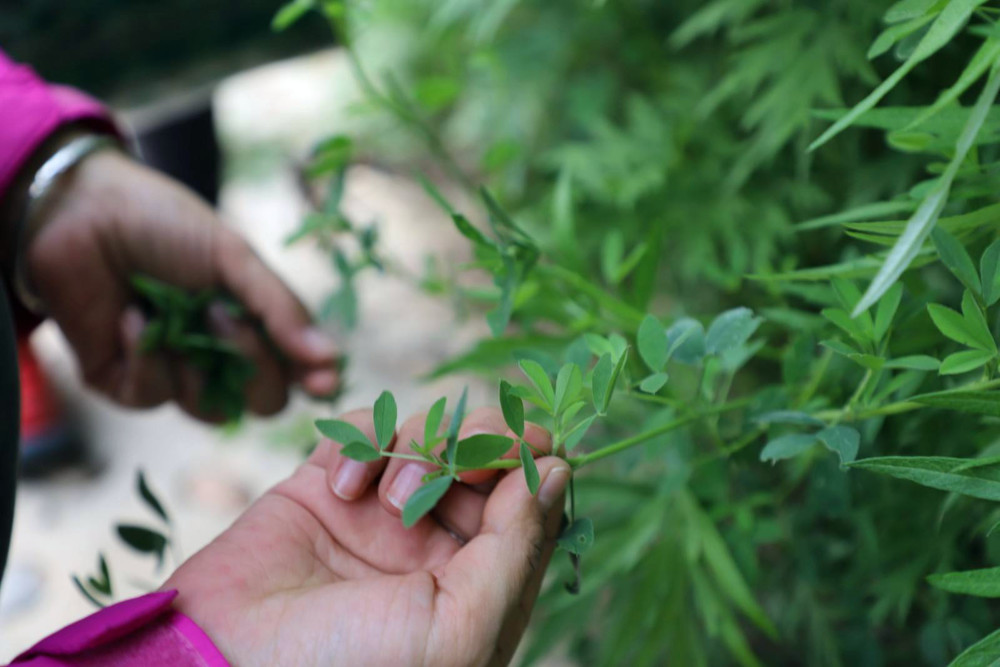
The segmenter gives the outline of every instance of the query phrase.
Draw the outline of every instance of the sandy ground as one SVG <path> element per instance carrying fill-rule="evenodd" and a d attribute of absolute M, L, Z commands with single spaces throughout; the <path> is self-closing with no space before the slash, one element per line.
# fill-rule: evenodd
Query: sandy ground
<path fill-rule="evenodd" d="M 175 519 L 177 541 L 188 556 L 222 531 L 253 498 L 295 469 L 309 435 L 308 420 L 331 410 L 298 397 L 280 417 L 267 421 L 249 420 L 237 433 L 228 433 L 193 422 L 171 406 L 140 412 L 120 409 L 80 387 L 71 357 L 57 328 L 47 323 L 36 334 L 34 344 L 81 424 L 103 467 L 94 473 L 66 475 L 46 482 L 24 483 L 19 488 L 11 559 L 0 601 L 0 663 L 49 633 L 93 610 L 73 587 L 69 575 L 93 573 L 99 550 L 107 554 L 118 595 L 126 597 L 156 586 L 174 564 L 157 573 L 149 559 L 131 554 L 114 536 L 113 525 L 122 520 L 156 524 L 134 493 L 135 473 L 141 467 Z M 285 249 L 280 241 L 295 229 L 305 208 L 288 165 L 319 137 L 360 122 L 348 110 L 357 97 L 340 53 L 330 51 L 261 68 L 224 82 L 214 94 L 219 130 L 230 156 L 266 154 L 283 158 L 256 161 L 252 169 L 231 163 L 219 206 L 228 222 L 242 230 L 260 252 L 310 305 L 315 306 L 336 284 L 327 256 L 308 243 Z M 369 405 L 383 388 L 395 392 L 402 415 L 424 409 L 442 392 L 454 399 L 468 382 L 472 404 L 484 403 L 493 390 L 470 377 L 425 384 L 419 378 L 442 360 L 465 348 L 482 333 L 481 318 L 457 323 L 451 308 L 425 295 L 405 280 L 369 272 L 359 281 L 361 324 L 352 334 L 335 333 L 351 359 L 346 392 L 335 410 Z M 377 222 L 382 232 L 382 250 L 410 272 L 419 273 L 429 252 L 452 264 L 462 259 L 467 249 L 437 208 L 414 182 L 373 168 L 359 166 L 350 173 L 345 208 L 359 220 Z"/>

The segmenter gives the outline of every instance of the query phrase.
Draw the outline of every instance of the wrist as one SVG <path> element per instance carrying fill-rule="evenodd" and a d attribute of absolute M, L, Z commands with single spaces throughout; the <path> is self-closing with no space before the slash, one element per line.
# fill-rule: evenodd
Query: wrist
<path fill-rule="evenodd" d="M 32 313 L 41 314 L 44 308 L 31 286 L 26 263 L 26 251 L 32 240 L 45 223 L 48 203 L 72 178 L 78 166 L 95 154 L 109 148 L 121 146 L 111 135 L 96 134 L 75 126 L 68 126 L 50 136 L 24 165 L 0 205 L 0 269 L 17 301 Z"/>

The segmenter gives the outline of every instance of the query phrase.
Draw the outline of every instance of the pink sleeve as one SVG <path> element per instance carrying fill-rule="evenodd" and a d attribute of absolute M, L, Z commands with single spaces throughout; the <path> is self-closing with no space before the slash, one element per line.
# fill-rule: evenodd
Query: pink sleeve
<path fill-rule="evenodd" d="M 9 667 L 228 667 L 228 663 L 204 632 L 189 618 L 170 608 L 177 591 L 162 591 L 124 601 L 104 609 L 71 625 L 44 639 L 13 660 Z"/>
<path fill-rule="evenodd" d="M 115 132 L 114 126 L 106 110 L 96 101 L 77 91 L 67 87 L 47 84 L 36 75 L 30 67 L 16 64 L 0 50 L 0 198 L 10 185 L 19 169 L 41 143 L 60 125 L 75 121 L 89 122 L 102 131 Z"/>

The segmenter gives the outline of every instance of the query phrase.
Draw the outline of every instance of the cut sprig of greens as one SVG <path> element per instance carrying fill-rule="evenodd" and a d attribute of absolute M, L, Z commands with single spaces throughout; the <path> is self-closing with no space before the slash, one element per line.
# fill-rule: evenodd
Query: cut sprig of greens
<path fill-rule="evenodd" d="M 255 365 L 232 344 L 219 338 L 212 332 L 208 319 L 208 307 L 214 303 L 222 303 L 234 319 L 245 315 L 243 307 L 229 295 L 220 290 L 203 290 L 193 293 L 144 275 L 136 275 L 131 278 L 132 287 L 147 321 L 141 340 L 141 349 L 146 352 L 163 352 L 181 359 L 199 371 L 204 379 L 200 408 L 208 414 L 219 414 L 229 421 L 238 421 L 245 411 L 245 387 L 256 371 Z"/>

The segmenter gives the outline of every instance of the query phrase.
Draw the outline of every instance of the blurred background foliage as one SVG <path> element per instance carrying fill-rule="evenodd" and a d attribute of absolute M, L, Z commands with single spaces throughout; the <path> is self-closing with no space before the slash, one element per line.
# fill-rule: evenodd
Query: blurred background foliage
<path fill-rule="evenodd" d="M 953 384 L 921 370 L 875 371 L 817 344 L 838 331 L 819 312 L 838 303 L 831 278 L 870 279 L 953 155 L 958 136 L 987 66 L 992 65 L 997 8 L 990 2 L 828 0 L 679 0 L 374 0 L 348 3 L 320 2 L 343 42 L 357 54 L 375 92 L 370 110 L 396 118 L 402 130 L 356 137 L 355 157 L 403 169 L 435 163 L 471 182 L 485 183 L 537 243 L 547 261 L 591 281 L 583 291 L 539 269 L 520 286 L 508 330 L 441 368 L 441 373 L 473 368 L 495 378 L 517 358 L 571 358 L 579 333 L 637 332 L 628 312 L 708 319 L 726 307 L 747 306 L 765 317 L 764 344 L 732 384 L 731 395 L 752 401 L 747 411 L 664 435 L 577 477 L 577 511 L 595 518 L 597 543 L 584 559 L 580 596 L 565 593 L 572 569 L 559 559 L 533 623 L 525 659 L 529 664 L 554 651 L 588 665 L 859 665 L 944 664 L 997 627 L 997 611 L 988 599 L 947 595 L 924 580 L 931 572 L 1000 565 L 1000 537 L 988 530 L 1000 516 L 990 504 L 841 468 L 833 457 L 813 449 L 774 466 L 760 462 L 760 445 L 797 427 L 762 427 L 754 419 L 768 409 L 792 407 L 853 422 L 861 434 L 861 457 L 895 454 L 976 457 L 996 452 L 997 421 L 925 410 L 894 416 L 851 416 L 857 400 L 874 406 Z M 996 233 L 995 116 L 990 112 L 942 215 L 976 257 Z M 951 350 L 925 313 L 928 301 L 957 304 L 961 290 L 927 245 L 904 279 L 906 292 L 883 358 Z M 638 395 L 636 359 L 625 381 L 633 387 L 584 441 L 590 447 L 666 423 L 705 387 L 689 368 L 674 367 L 661 405 Z M 808 151 L 810 142 L 912 56 L 937 16 L 959 15 L 942 48 L 917 64 L 871 111 L 819 149 Z M 484 297 L 431 270 L 426 285 L 476 300 Z M 629 309 L 619 322 L 593 294 L 595 285 Z M 957 82 L 952 94 L 922 126 L 911 121 Z"/>

